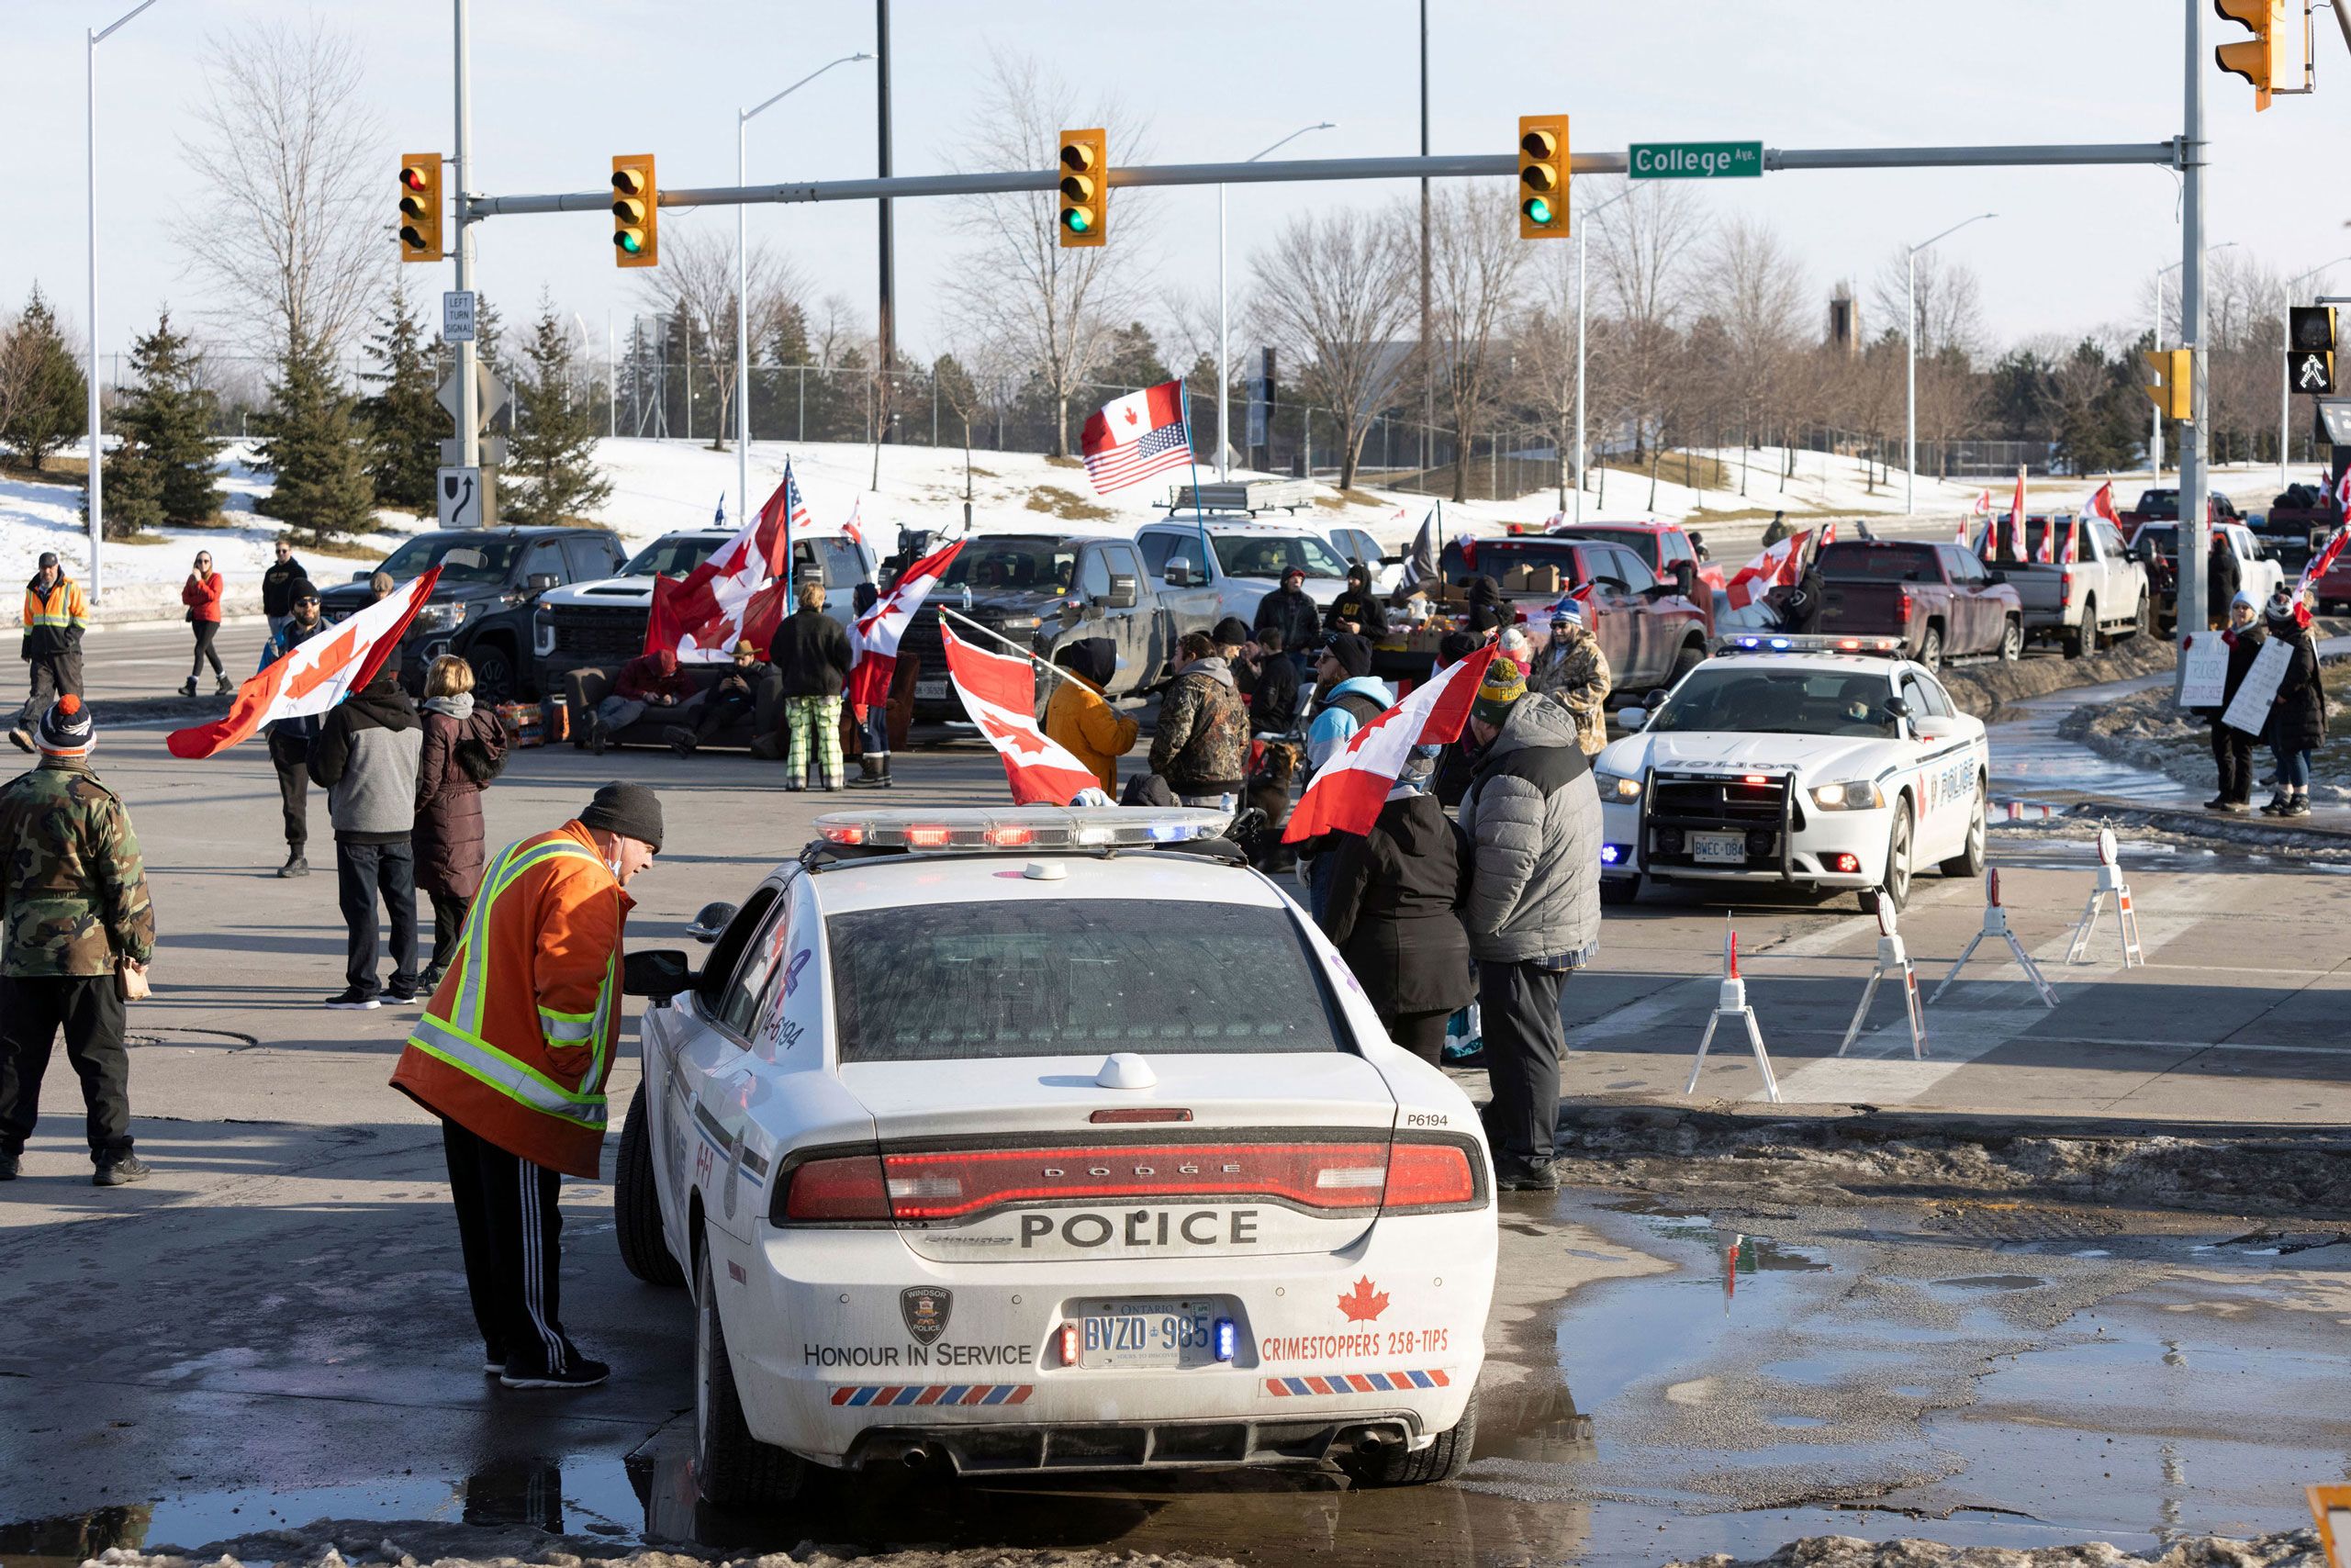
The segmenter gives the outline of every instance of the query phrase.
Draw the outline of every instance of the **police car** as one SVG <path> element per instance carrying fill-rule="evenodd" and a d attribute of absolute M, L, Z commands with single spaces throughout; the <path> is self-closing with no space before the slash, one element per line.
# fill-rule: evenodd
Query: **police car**
<path fill-rule="evenodd" d="M 1883 896 L 1898 910 L 1907 902 L 1914 872 L 1931 865 L 1954 877 L 1980 875 L 1985 863 L 1989 760 L 1985 725 L 1959 711 L 1931 672 L 1902 656 L 1899 639 L 1763 634 L 1731 636 L 1671 690 L 1618 714 L 1629 734 L 1608 745 L 1593 763 L 1603 804 L 1602 902 L 1629 903 L 1645 878 L 1659 882 L 1769 884 L 1861 892 L 1865 908 Z"/>
<path fill-rule="evenodd" d="M 767 875 L 740 906 L 706 909 L 693 932 L 712 944 L 698 976 L 680 951 L 630 954 L 627 988 L 650 998 L 640 1024 L 644 1076 L 620 1140 L 615 1210 L 623 1260 L 642 1280 L 692 1286 L 698 1476 L 713 1502 L 776 1501 L 794 1493 L 810 1465 L 945 1464 L 968 1473 L 1337 1462 L 1363 1484 L 1447 1480 L 1468 1462 L 1496 1251 L 1494 1180 L 1478 1115 L 1448 1078 L 1389 1041 L 1345 962 L 1294 903 L 1221 838 L 1221 812 L 1036 807 L 828 814 L 806 851 Z"/>

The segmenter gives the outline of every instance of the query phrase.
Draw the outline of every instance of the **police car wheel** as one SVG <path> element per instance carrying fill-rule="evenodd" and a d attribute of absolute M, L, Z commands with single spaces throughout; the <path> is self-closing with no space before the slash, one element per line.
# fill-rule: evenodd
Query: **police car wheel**
<path fill-rule="evenodd" d="M 1864 912 L 1875 913 L 1882 900 L 1897 913 L 1906 908 L 1911 882 L 1910 858 L 1913 835 L 1911 809 L 1907 801 L 1898 803 L 1890 834 L 1885 870 L 1879 888 L 1861 895 Z"/>
<path fill-rule="evenodd" d="M 695 1476 L 703 1498 L 721 1506 L 781 1506 L 798 1495 L 805 1475 L 805 1462 L 781 1449 L 759 1441 L 749 1433 L 737 1395 L 712 1282 L 707 1247 L 697 1249 L 695 1288 L 697 1308 L 695 1430 L 696 1439 Z"/>
<path fill-rule="evenodd" d="M 1467 1468 L 1475 1446 L 1478 1409 L 1477 1397 L 1473 1393 L 1458 1423 L 1421 1450 L 1412 1451 L 1398 1446 L 1383 1447 L 1373 1453 L 1356 1456 L 1341 1462 L 1341 1467 L 1357 1485 L 1368 1488 L 1436 1484 L 1457 1480 Z"/>
<path fill-rule="evenodd" d="M 1970 823 L 1962 854 L 1940 862 L 1939 868 L 1947 878 L 1971 879 L 1982 875 L 1987 864 L 1987 805 L 1985 785 L 1980 778 L 1976 790 Z"/>
<path fill-rule="evenodd" d="M 656 1188 L 645 1089 L 640 1082 L 625 1116 L 615 1168 L 615 1234 L 624 1265 L 633 1276 L 650 1284 L 675 1288 L 686 1284 L 686 1276 L 669 1249 L 664 1234 Z"/>
<path fill-rule="evenodd" d="M 1599 883 L 1599 902 L 1606 906 L 1621 906 L 1633 904 L 1638 899 L 1641 879 L 1639 875 L 1619 877 L 1602 877 Z"/>

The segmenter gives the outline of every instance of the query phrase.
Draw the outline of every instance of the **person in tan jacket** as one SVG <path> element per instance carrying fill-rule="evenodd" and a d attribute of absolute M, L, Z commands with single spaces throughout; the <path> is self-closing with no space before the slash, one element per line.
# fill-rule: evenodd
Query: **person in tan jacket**
<path fill-rule="evenodd" d="M 1139 734 L 1138 720 L 1114 711 L 1102 692 L 1115 674 L 1115 649 L 1111 638 L 1087 638 L 1067 644 L 1055 653 L 1054 665 L 1071 672 L 1073 678 L 1057 682 L 1047 710 L 1043 727 L 1047 737 L 1064 746 L 1093 771 L 1105 791 L 1116 796 L 1117 758 L 1131 751 Z"/>

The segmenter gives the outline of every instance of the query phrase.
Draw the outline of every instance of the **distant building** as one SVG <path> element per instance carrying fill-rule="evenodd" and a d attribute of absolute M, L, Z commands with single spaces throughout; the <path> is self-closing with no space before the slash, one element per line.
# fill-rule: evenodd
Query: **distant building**
<path fill-rule="evenodd" d="M 1828 305 L 1826 342 L 1831 349 L 1848 355 L 1857 353 L 1861 346 L 1861 330 L 1857 301 L 1853 296 L 1850 283 L 1842 279 L 1833 286 Z"/>

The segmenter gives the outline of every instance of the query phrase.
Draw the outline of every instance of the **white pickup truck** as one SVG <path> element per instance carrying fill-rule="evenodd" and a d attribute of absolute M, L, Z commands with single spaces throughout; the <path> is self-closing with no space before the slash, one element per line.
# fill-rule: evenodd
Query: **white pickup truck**
<path fill-rule="evenodd" d="M 2176 618 L 2177 538 L 2178 526 L 2175 521 L 2158 521 L 2141 524 L 2132 536 L 2131 546 L 2135 555 L 2144 563 L 2153 585 L 2157 623 L 2168 633 Z M 2240 588 L 2259 605 L 2285 583 L 2281 563 L 2268 554 L 2259 538 L 2245 524 L 2214 522 L 2211 528 L 2211 547 L 2215 552 L 2226 550 L 2236 559 Z M 2216 616 L 2226 608 L 2213 607 Z"/>
<path fill-rule="evenodd" d="M 2150 626 L 2154 610 L 2147 571 L 2111 524 L 2093 518 L 2081 521 L 2077 534 L 2072 518 L 2027 517 L 2027 561 L 1999 560 L 1994 564 L 2018 590 L 2025 641 L 2056 643 L 2069 660 L 2099 650 L 2109 640 L 2135 636 Z M 2069 535 L 2077 541 L 2077 557 L 2071 562 L 2041 563 L 2044 534 L 2054 533 L 2047 553 L 2062 557 Z"/>

